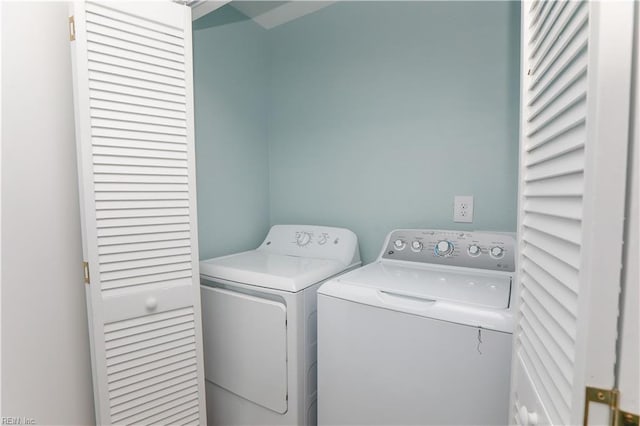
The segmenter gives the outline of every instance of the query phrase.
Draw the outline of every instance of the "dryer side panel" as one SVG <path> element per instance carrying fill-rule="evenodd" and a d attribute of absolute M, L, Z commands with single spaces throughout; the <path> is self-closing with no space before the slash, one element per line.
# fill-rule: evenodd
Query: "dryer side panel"
<path fill-rule="evenodd" d="M 259 405 L 281 414 L 287 412 L 287 347 L 286 324 L 287 314 L 285 305 L 279 302 L 219 288 L 201 286 L 205 364 L 205 376 L 206 380 Z"/>

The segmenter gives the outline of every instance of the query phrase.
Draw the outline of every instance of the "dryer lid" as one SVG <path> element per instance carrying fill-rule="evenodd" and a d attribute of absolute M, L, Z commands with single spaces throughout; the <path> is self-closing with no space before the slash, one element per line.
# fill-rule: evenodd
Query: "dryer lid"
<path fill-rule="evenodd" d="M 384 293 L 432 301 L 438 301 L 462 304 L 495 309 L 508 309 L 511 289 L 511 276 L 507 274 L 486 273 L 475 271 L 471 273 L 459 270 L 432 268 L 387 262 L 377 262 L 351 272 L 340 277 L 337 281 L 343 284 L 376 288 Z"/>
<path fill-rule="evenodd" d="M 348 266 L 336 260 L 330 259 L 323 259 L 277 254 L 264 250 L 252 250 L 246 252 L 200 261 L 200 273 L 203 278 L 214 280 L 218 279 L 236 282 L 261 287 L 291 292 L 296 292 L 304 289 L 314 284 L 325 280 L 345 270 Z"/>

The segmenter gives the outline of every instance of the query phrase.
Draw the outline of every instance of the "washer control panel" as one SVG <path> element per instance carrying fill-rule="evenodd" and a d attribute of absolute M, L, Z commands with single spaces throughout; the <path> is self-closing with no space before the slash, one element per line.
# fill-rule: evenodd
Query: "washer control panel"
<path fill-rule="evenodd" d="M 513 236 L 507 233 L 477 232 L 422 229 L 399 229 L 391 232 L 388 237 L 381 258 L 415 262 L 511 272 L 515 272 L 515 252 L 516 242 Z"/>

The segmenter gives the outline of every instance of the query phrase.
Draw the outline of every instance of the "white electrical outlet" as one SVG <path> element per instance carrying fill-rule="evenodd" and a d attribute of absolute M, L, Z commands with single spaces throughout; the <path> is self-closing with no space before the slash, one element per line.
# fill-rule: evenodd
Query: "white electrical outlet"
<path fill-rule="evenodd" d="M 469 222 L 469 223 L 473 221 L 473 196 L 454 196 L 454 222 Z"/>

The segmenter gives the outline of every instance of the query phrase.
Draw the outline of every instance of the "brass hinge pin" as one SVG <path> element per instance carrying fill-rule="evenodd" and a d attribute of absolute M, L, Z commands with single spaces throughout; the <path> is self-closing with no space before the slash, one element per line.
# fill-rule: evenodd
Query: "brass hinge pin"
<path fill-rule="evenodd" d="M 74 17 L 73 15 L 68 18 L 69 26 L 69 33 L 70 41 L 75 41 L 75 22 Z"/>
<path fill-rule="evenodd" d="M 84 283 L 86 284 L 90 284 L 90 277 L 89 266 L 88 262 L 83 262 L 84 279 Z"/>

